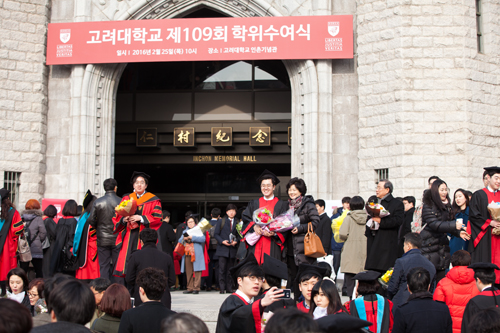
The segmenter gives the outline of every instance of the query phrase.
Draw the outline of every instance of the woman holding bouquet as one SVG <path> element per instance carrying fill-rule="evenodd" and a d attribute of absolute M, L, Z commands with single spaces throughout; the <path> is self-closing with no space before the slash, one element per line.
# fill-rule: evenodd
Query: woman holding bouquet
<path fill-rule="evenodd" d="M 137 208 L 134 215 L 124 217 L 115 213 L 113 220 L 115 227 L 114 233 L 118 233 L 116 245 L 120 250 L 117 262 L 115 266 L 114 276 L 123 277 L 125 276 L 127 261 L 133 251 L 141 249 L 139 234 L 144 228 L 150 228 L 158 230 L 161 225 L 162 213 L 161 202 L 159 198 L 153 194 L 146 191 L 150 176 L 143 172 L 134 171 L 131 180 L 134 190 L 134 192 L 122 198 L 122 202 L 128 200 L 132 199 L 137 202 Z"/>
<path fill-rule="evenodd" d="M 470 237 L 465 231 L 461 231 L 462 227 L 462 223 L 456 221 L 452 212 L 450 199 L 448 193 L 448 188 L 446 183 L 439 178 L 432 183 L 430 190 L 426 191 L 423 198 L 422 221 L 424 228 L 420 234 L 422 238 L 422 244 L 421 252 L 436 267 L 436 282 L 439 282 L 446 274 L 445 270 L 449 267 L 451 258 L 447 232 L 456 237 L 460 237 L 467 241 Z"/>
<path fill-rule="evenodd" d="M 304 253 L 304 238 L 308 231 L 308 223 L 311 222 L 313 230 L 316 230 L 319 224 L 319 215 L 314 202 L 314 198 L 310 195 L 305 195 L 307 191 L 307 187 L 303 179 L 295 177 L 290 180 L 286 186 L 289 196 L 289 208 L 293 208 L 295 214 L 300 218 L 300 225 L 291 230 L 287 237 L 286 243 L 287 245 L 287 262 L 289 274 L 289 285 L 293 282 L 294 294 L 297 301 L 300 294 L 297 282 L 294 283 L 298 268 L 301 263 L 312 264 L 316 262 L 316 258 L 306 257 Z"/>
<path fill-rule="evenodd" d="M 182 258 L 181 267 L 181 272 L 186 274 L 187 282 L 187 291 L 183 292 L 185 294 L 199 294 L 201 283 L 202 272 L 205 268 L 204 248 L 206 239 L 205 235 L 199 236 L 191 236 L 193 235 L 185 236 L 184 234 L 178 239 L 179 243 L 183 243 L 185 248 L 185 253 Z M 186 231 L 195 227 L 198 222 L 195 216 L 191 216 L 187 218 L 187 227 Z"/>
<path fill-rule="evenodd" d="M 261 236 L 257 242 L 253 245 L 248 247 L 248 253 L 254 253 L 259 265 L 263 264 L 265 254 L 282 261 L 282 252 L 284 248 L 285 240 L 284 236 L 280 233 L 271 232 L 264 230 L 253 221 L 253 215 L 254 211 L 260 208 L 267 208 L 273 216 L 277 216 L 287 211 L 288 207 L 286 203 L 274 196 L 274 192 L 276 185 L 280 182 L 277 176 L 270 171 L 264 170 L 258 179 L 263 197 L 250 201 L 242 215 L 242 219 L 244 224 L 242 228 L 242 235 L 245 236 L 255 232 L 256 234 Z"/>

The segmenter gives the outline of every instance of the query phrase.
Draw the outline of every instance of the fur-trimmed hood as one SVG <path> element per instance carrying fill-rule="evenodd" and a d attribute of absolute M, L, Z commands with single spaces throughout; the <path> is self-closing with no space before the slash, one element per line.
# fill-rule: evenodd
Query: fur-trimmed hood
<path fill-rule="evenodd" d="M 24 221 L 30 221 L 36 218 L 37 217 L 42 217 L 43 215 L 43 214 L 41 210 L 36 210 L 32 209 L 34 210 L 26 210 L 22 211 L 21 215 Z"/>

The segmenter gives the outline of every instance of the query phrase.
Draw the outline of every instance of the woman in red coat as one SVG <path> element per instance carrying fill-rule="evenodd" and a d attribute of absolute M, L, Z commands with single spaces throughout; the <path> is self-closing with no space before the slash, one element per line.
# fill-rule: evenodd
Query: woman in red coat
<path fill-rule="evenodd" d="M 438 284 L 434 293 L 433 300 L 445 302 L 449 308 L 453 323 L 453 333 L 460 333 L 461 329 L 462 319 L 465 308 L 470 299 L 479 294 L 474 277 L 474 270 L 467 268 L 471 261 L 471 256 L 466 250 L 459 250 L 452 254 L 451 261 L 453 267 L 447 274 Z"/>

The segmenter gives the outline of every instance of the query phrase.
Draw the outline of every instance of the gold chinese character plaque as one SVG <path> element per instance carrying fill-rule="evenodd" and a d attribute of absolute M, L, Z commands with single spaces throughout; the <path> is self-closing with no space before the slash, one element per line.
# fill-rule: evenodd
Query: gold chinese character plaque
<path fill-rule="evenodd" d="M 157 128 L 137 128 L 136 142 L 136 146 L 139 147 L 156 147 L 158 143 L 157 140 Z"/>
<path fill-rule="evenodd" d="M 249 133 L 250 139 L 250 146 L 270 146 L 271 144 L 271 128 L 269 127 L 250 127 L 250 135 Z"/>
<path fill-rule="evenodd" d="M 195 129 L 192 127 L 184 127 L 180 128 L 174 128 L 174 132 L 173 136 L 174 142 L 174 146 L 179 147 L 192 147 L 194 146 L 195 136 Z"/>
<path fill-rule="evenodd" d="M 211 145 L 214 146 L 232 146 L 233 137 L 232 134 L 232 127 L 212 127 L 211 130 Z"/>

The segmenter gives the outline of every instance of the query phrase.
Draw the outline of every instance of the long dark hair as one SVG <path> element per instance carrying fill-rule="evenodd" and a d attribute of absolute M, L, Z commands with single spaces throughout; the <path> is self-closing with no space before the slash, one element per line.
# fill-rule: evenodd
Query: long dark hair
<path fill-rule="evenodd" d="M 456 203 L 455 197 L 457 193 L 457 192 L 461 192 L 464 196 L 466 201 L 465 200 L 466 207 L 469 207 L 469 197 L 466 190 L 460 188 L 456 190 L 453 196 L 452 211 L 453 215 L 456 216 L 460 211 L 461 213 L 461 209 Z"/>
<path fill-rule="evenodd" d="M 1 202 L 1 213 L 0 218 L 5 221 L 8 215 L 8 212 L 11 207 L 15 209 L 15 205 L 11 202 L 10 198 L 8 196 L 4 198 L 3 199 Z"/>
<path fill-rule="evenodd" d="M 432 184 L 430 189 L 424 193 L 423 202 L 426 205 L 438 207 L 437 208 L 441 211 L 446 213 L 441 214 L 443 221 L 451 218 L 450 214 L 448 213 L 451 206 L 451 201 L 447 193 L 447 197 L 448 204 L 443 203 L 439 194 L 439 187 L 443 184 L 448 185 L 442 180 L 437 178 Z"/>
<path fill-rule="evenodd" d="M 334 282 L 328 279 L 324 279 L 317 282 L 314 286 L 311 292 L 311 306 L 309 312 L 312 315 L 316 307 L 316 305 L 314 301 L 314 297 L 319 294 L 320 288 L 327 298 L 328 298 L 329 302 L 327 309 L 327 315 L 335 314 L 340 310 L 347 312 L 346 308 L 342 304 L 340 296 Z"/>

